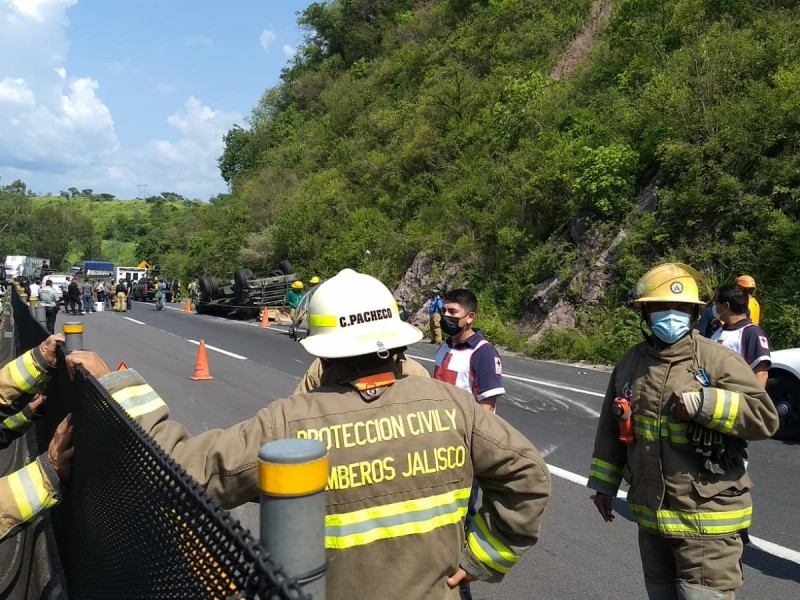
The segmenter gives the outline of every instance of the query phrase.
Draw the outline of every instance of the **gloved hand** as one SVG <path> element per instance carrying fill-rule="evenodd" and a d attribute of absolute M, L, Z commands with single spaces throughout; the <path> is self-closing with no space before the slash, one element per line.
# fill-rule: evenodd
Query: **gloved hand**
<path fill-rule="evenodd" d="M 703 403 L 703 396 L 700 390 L 689 391 L 682 393 L 675 406 L 675 412 L 678 419 L 686 422 L 690 421 L 699 414 Z"/>

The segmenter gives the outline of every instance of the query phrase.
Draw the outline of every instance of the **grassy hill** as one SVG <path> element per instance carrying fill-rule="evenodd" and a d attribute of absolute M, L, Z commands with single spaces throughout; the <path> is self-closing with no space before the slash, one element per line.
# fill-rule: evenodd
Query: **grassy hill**
<path fill-rule="evenodd" d="M 54 208 L 90 220 L 93 232 L 72 234 L 68 252 L 153 260 L 187 277 L 211 273 L 228 276 L 240 265 L 259 270 L 288 257 L 302 276 L 330 276 L 346 266 L 374 274 L 393 286 L 422 252 L 433 266 L 425 281 L 468 286 L 480 295 L 482 320 L 493 338 L 535 355 L 613 361 L 639 334 L 639 316 L 624 307 L 627 292 L 648 267 L 665 260 L 682 260 L 701 270 L 712 284 L 728 282 L 743 272 L 756 277 L 764 325 L 777 348 L 800 344 L 800 48 L 800 8 L 795 0 L 616 0 L 601 8 L 589 0 L 334 0 L 310 5 L 298 18 L 309 34 L 278 85 L 267 90 L 251 114 L 249 129 L 233 128 L 226 136 L 220 168 L 232 191 L 205 204 L 117 202 Z M 44 219 L 0 240 L 2 248 L 38 248 L 43 236 L 30 234 Z"/>

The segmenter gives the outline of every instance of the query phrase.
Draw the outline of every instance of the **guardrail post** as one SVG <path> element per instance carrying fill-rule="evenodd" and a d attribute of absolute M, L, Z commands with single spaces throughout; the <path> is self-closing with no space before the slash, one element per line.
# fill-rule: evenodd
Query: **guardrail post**
<path fill-rule="evenodd" d="M 41 303 L 37 301 L 35 308 L 35 316 L 37 321 L 44 327 L 46 327 L 47 316 L 46 315 L 46 309 Z"/>
<path fill-rule="evenodd" d="M 36 320 L 36 308 L 38 304 L 38 297 L 36 296 L 31 296 L 29 300 L 29 309 L 31 313 L 31 314 Z"/>
<path fill-rule="evenodd" d="M 318 441 L 301 439 L 286 439 L 265 444 L 259 451 L 260 527 L 261 543 L 276 564 L 280 564 L 288 577 L 297 577 L 304 590 L 316 600 L 325 600 L 325 572 L 327 565 L 325 554 L 325 488 L 327 484 L 329 461 L 326 446 Z"/>
<path fill-rule="evenodd" d="M 83 322 L 65 322 L 61 327 L 65 337 L 65 352 L 69 353 L 75 350 L 83 350 Z"/>

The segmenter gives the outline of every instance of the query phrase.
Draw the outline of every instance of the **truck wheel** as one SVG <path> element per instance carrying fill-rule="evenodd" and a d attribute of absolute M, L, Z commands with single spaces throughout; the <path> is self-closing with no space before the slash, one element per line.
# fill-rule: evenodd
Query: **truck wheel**
<path fill-rule="evenodd" d="M 282 274 L 288 275 L 294 273 L 293 266 L 289 260 L 283 260 L 278 263 L 278 269 L 284 273 Z"/>
<path fill-rule="evenodd" d="M 237 303 L 242 305 L 247 303 L 248 289 L 248 273 L 249 269 L 237 269 L 234 273 L 234 290 Z"/>
<path fill-rule="evenodd" d="M 212 298 L 216 298 L 220 296 L 220 290 L 216 278 L 212 275 L 207 277 L 209 284 Z"/>
<path fill-rule="evenodd" d="M 766 386 L 766 390 L 779 413 L 780 424 L 779 429 L 773 437 L 779 440 L 800 440 L 800 381 L 788 374 L 779 372 L 770 375 Z"/>
<path fill-rule="evenodd" d="M 211 284 L 208 277 L 201 277 L 198 282 L 201 294 L 206 301 L 211 300 L 213 297 Z"/>

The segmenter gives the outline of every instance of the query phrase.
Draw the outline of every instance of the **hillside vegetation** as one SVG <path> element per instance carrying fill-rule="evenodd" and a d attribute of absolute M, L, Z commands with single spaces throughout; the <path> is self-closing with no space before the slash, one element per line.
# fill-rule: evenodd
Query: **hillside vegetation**
<path fill-rule="evenodd" d="M 267 90 L 251 114 L 249 129 L 230 130 L 219 166 L 232 191 L 203 206 L 188 206 L 178 215 L 166 214 L 170 203 L 147 206 L 146 240 L 136 239 L 137 250 L 184 274 L 229 273 L 240 264 L 263 269 L 288 256 L 303 275 L 330 276 L 345 266 L 360 269 L 395 284 L 421 250 L 427 252 L 441 271 L 456 266 L 457 280 L 480 293 L 482 324 L 496 340 L 519 349 L 538 323 L 525 315 L 537 286 L 555 277 L 555 294 L 575 308 L 575 329 L 551 329 L 525 350 L 535 355 L 612 361 L 640 335 L 638 316 L 623 307 L 628 290 L 647 268 L 664 259 L 685 261 L 704 272 L 714 286 L 747 272 L 758 280 L 764 325 L 777 348 L 800 344 L 800 226 L 800 160 L 798 130 L 800 123 L 800 7 L 789 0 L 617 0 L 606 27 L 594 33 L 588 55 L 564 77 L 550 78 L 590 14 L 591 0 L 335 0 L 310 5 L 298 18 L 310 33 L 277 87 Z M 610 263 L 603 265 L 608 281 L 597 298 L 586 302 L 584 287 L 595 266 L 573 234 L 575 222 L 583 223 L 603 248 L 622 232 Z"/>

